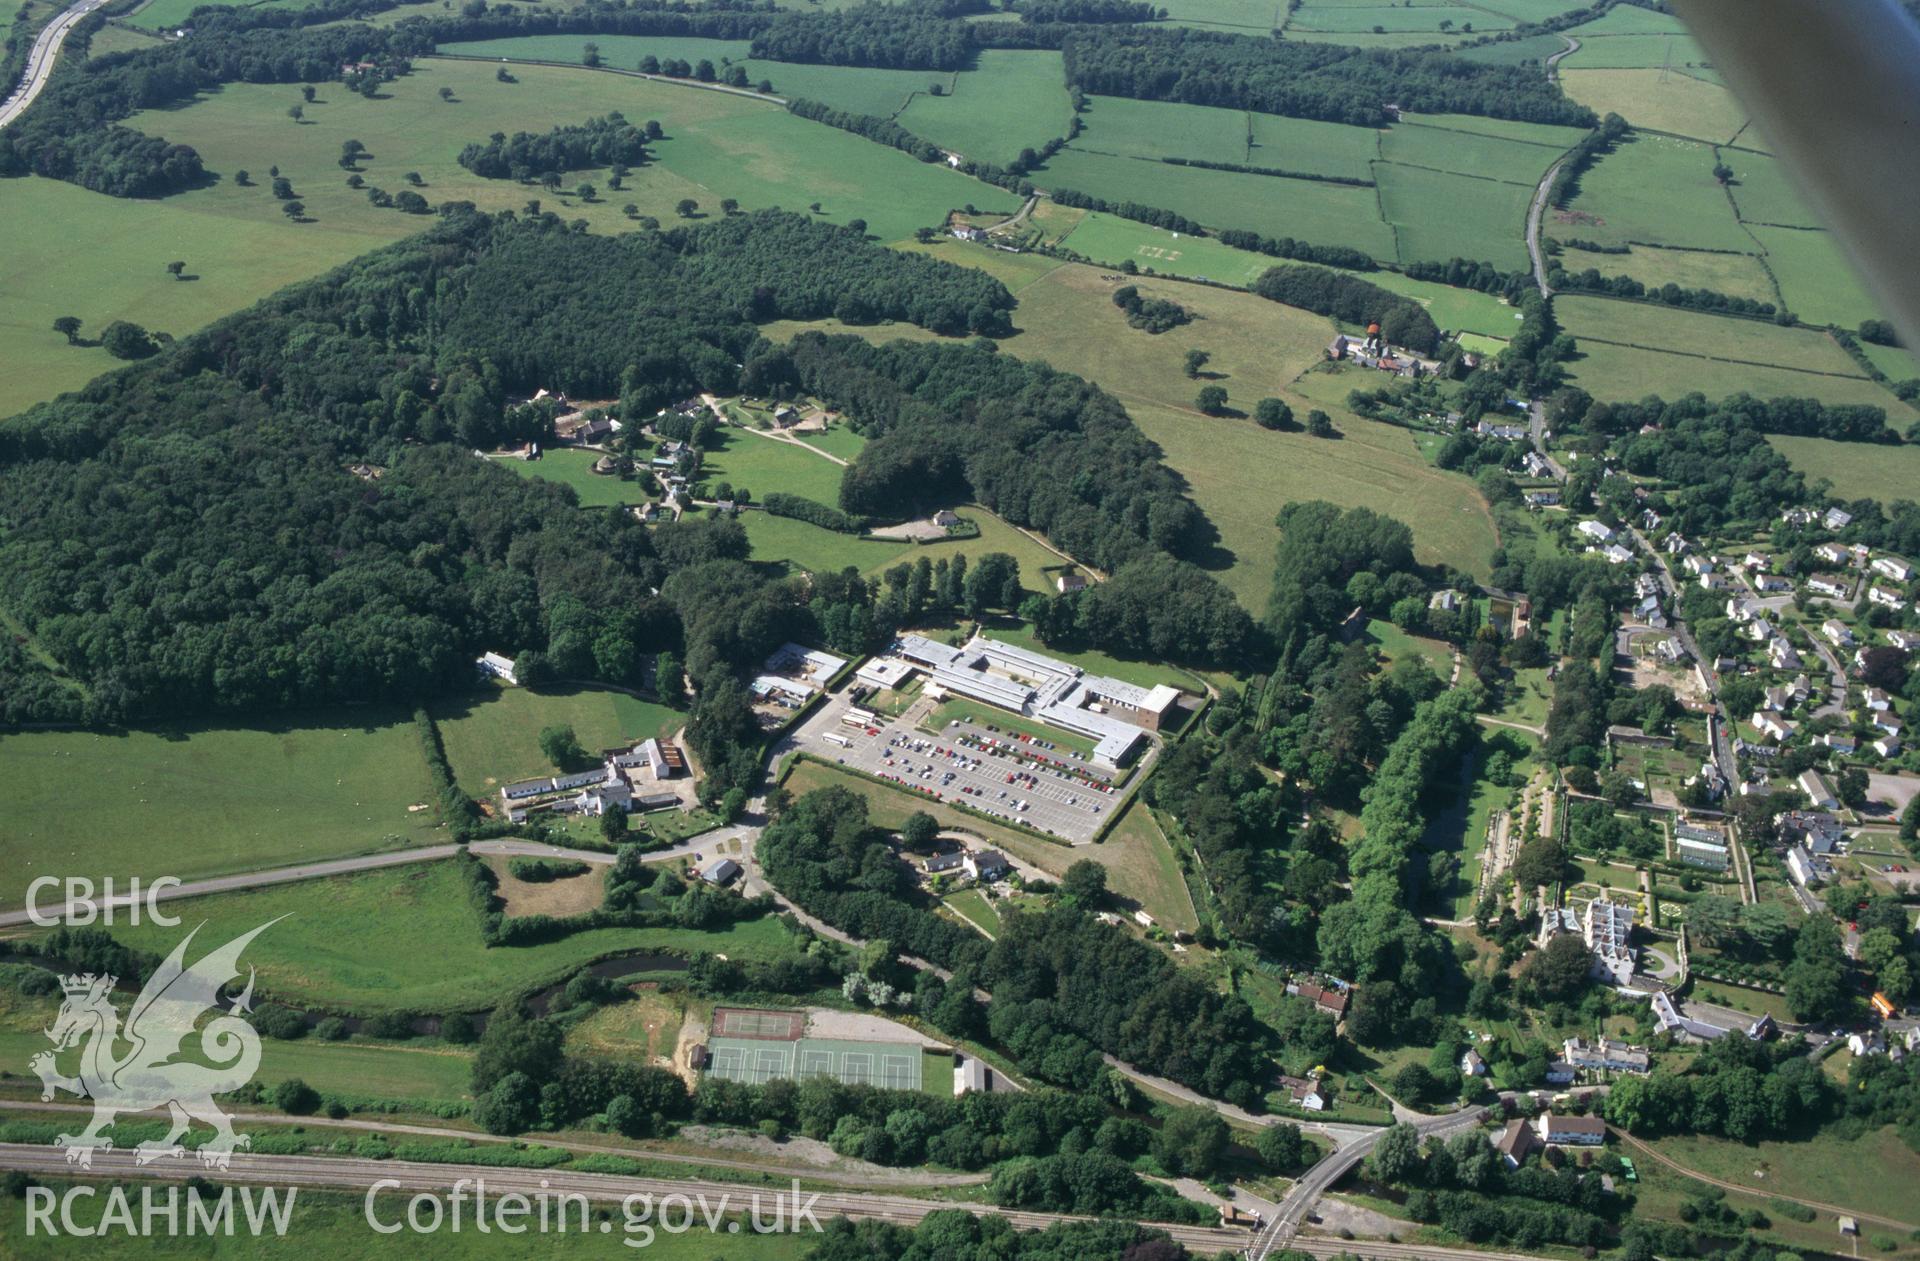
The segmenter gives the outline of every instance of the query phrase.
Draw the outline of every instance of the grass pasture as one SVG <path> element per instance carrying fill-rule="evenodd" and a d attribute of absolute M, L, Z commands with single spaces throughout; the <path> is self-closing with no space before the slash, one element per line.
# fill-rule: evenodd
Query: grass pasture
<path fill-rule="evenodd" d="M 1348 245 L 1380 258 L 1393 255 L 1392 231 L 1379 219 L 1373 188 L 1173 166 L 1091 152 L 1071 146 L 1058 153 L 1032 177 L 1043 187 L 1071 189 L 1117 202 L 1137 199 L 1150 179 L 1154 204 L 1210 226 L 1243 228 L 1271 236 L 1291 236 L 1323 243 Z"/>
<path fill-rule="evenodd" d="M 1830 234 L 1824 231 L 1752 225 L 1748 229 L 1767 251 L 1767 265 L 1777 280 L 1788 307 L 1806 321 L 1850 328 L 1879 314 L 1879 304 L 1873 300 L 1848 257 Z"/>
<path fill-rule="evenodd" d="M 1456 257 L 1490 261 L 1504 270 L 1525 270 L 1528 258 L 1524 238 L 1527 211 L 1533 192 L 1532 184 L 1511 183 L 1383 162 L 1375 165 L 1380 205 L 1394 229 L 1400 262 L 1443 261 Z M 1547 154 L 1540 171 L 1552 162 L 1552 154 Z"/>
<path fill-rule="evenodd" d="M 1896 382 L 1920 378 L 1920 362 L 1910 350 L 1898 347 L 1888 347 L 1862 341 L 1860 345 L 1867 357 L 1891 380 Z"/>
<path fill-rule="evenodd" d="M 788 948 L 785 931 L 774 918 L 751 921 L 717 933 L 678 929 L 597 929 L 533 946 L 486 948 L 454 862 L 438 861 L 350 876 L 194 899 L 190 914 L 205 921 L 202 940 L 225 941 L 284 916 L 249 947 L 247 960 L 257 968 L 262 993 L 291 1003 L 352 1012 L 473 1010 L 492 1007 L 504 996 L 560 976 L 594 958 L 619 950 L 709 950 L 738 959 L 775 959 Z M 179 930 L 146 924 L 113 929 L 116 938 L 136 948 L 163 953 L 178 939 Z"/>
<path fill-rule="evenodd" d="M 1038 148 L 1052 137 L 1065 134 L 1072 107 L 1065 86 L 1061 54 L 1052 51 L 987 49 L 979 52 L 975 69 L 954 73 L 948 95 L 939 98 L 919 90 L 895 119 L 903 126 L 933 143 L 966 156 L 1004 164 L 1015 158 L 1023 147 Z"/>
<path fill-rule="evenodd" d="M 1568 295 L 1556 300 L 1556 310 L 1563 324 L 1578 338 L 1654 348 L 1688 355 L 1774 367 L 1805 373 L 1857 378 L 1863 376 L 1857 364 L 1825 333 L 1803 328 L 1783 328 L 1766 321 L 1720 316 L 1597 297 Z"/>
<path fill-rule="evenodd" d="M 1370 164 L 1377 152 L 1379 133 L 1368 128 L 1260 113 L 1249 113 L 1251 141 L 1246 162 L 1251 165 L 1352 178 L 1371 178 Z"/>
<path fill-rule="evenodd" d="M 522 476 L 554 482 L 571 487 L 584 507 L 642 504 L 649 498 L 636 480 L 626 480 L 614 475 L 594 474 L 591 467 L 601 457 L 599 452 L 564 448 L 552 448 L 544 451 L 537 462 L 505 457 L 494 462 Z"/>
<path fill-rule="evenodd" d="M 1601 115 L 1616 112 L 1638 127 L 1722 144 L 1731 141 L 1747 125 L 1747 112 L 1727 88 L 1680 73 L 1664 73 L 1659 69 L 1580 69 L 1564 62 L 1558 75 L 1566 95 Z"/>
<path fill-rule="evenodd" d="M 1712 175 L 1716 155 L 1710 146 L 1641 133 L 1626 141 L 1584 175 L 1580 191 L 1567 212 L 1550 212 L 1546 218 L 1554 235 L 1574 236 L 1607 244 L 1649 243 L 1653 245 L 1750 252 L 1755 246 L 1740 226 L 1725 192 Z"/>
<path fill-rule="evenodd" d="M 1581 48 L 1560 63 L 1566 69 L 1624 69 L 1665 68 L 1675 71 L 1711 72 L 1711 64 L 1704 50 L 1691 38 L 1683 34 L 1646 34 L 1592 35 L 1575 28 L 1570 34 L 1581 41 Z"/>
<path fill-rule="evenodd" d="M 1769 1195 L 1786 1188 L 1794 1196 L 1905 1220 L 1914 1219 L 1911 1189 L 1920 1179 L 1920 1155 L 1904 1144 L 1890 1125 L 1852 1140 L 1825 1132 L 1801 1141 L 1764 1141 L 1748 1144 L 1701 1136 L 1666 1137 L 1653 1144 L 1657 1150 L 1689 1169 Z M 1743 1207 L 1754 1202 L 1742 1198 L 1728 1202 Z M 1872 1169 L 1877 1176 L 1861 1177 L 1862 1170 Z"/>
<path fill-rule="evenodd" d="M 1645 8 L 1629 5 L 1615 7 L 1596 19 L 1573 28 L 1569 33 L 1583 41 L 1590 37 L 1646 35 L 1688 37 L 1687 27 L 1676 17 Z"/>
<path fill-rule="evenodd" d="M 1418 33 L 1440 43 L 1457 31 L 1466 34 L 1484 34 L 1510 29 L 1516 24 L 1512 19 L 1487 9 L 1440 5 L 1400 6 L 1377 3 L 1358 5 L 1320 0 L 1307 0 L 1293 14 L 1286 27 L 1289 38 L 1308 33 L 1332 35 L 1376 35 L 1375 27 L 1383 27 L 1386 34 Z"/>
<path fill-rule="evenodd" d="M 1793 184 L 1785 168 L 1773 157 L 1745 150 L 1724 149 L 1721 157 L 1734 173 L 1731 195 L 1741 219 L 1750 225 L 1763 224 L 1816 229 L 1824 226 Z"/>
<path fill-rule="evenodd" d="M 366 710 L 289 715 L 283 725 L 250 729 L 184 726 L 118 733 L 30 732 L 0 735 L 0 817 L 7 819 L 0 906 L 17 909 L 31 880 L 47 875 L 127 878 L 173 876 L 187 880 L 426 843 L 438 829 L 434 810 L 409 811 L 408 806 L 433 802 L 433 791 L 415 727 L 404 710 Z"/>
<path fill-rule="evenodd" d="M 1913 414 L 1886 390 L 1865 377 L 1818 376 L 1794 370 L 1714 360 L 1650 349 L 1609 345 L 1594 341 L 1581 341 L 1579 360 L 1570 365 L 1575 381 L 1599 398 L 1635 400 L 1652 393 L 1670 399 L 1697 391 L 1713 399 L 1744 392 L 1760 398 L 1816 396 L 1827 403 L 1859 403 L 1886 408 L 1897 424 Z"/>
<path fill-rule="evenodd" d="M 1266 33 L 1278 28 L 1286 19 L 1285 4 L 1274 0 L 1168 0 L 1159 6 L 1168 12 L 1168 24 L 1220 29 L 1244 33 Z"/>
<path fill-rule="evenodd" d="M 435 702 L 432 712 L 457 783 L 478 799 L 489 795 L 499 783 L 553 772 L 540 751 L 538 737 L 541 728 L 552 725 L 572 726 L 583 747 L 591 752 L 674 732 L 684 725 L 684 714 L 620 692 L 593 688 L 537 689 L 490 686 L 463 697 Z"/>
<path fill-rule="evenodd" d="M 1801 436 L 1773 435 L 1766 440 L 1798 470 L 1811 479 L 1825 479 L 1846 498 L 1863 497 L 1889 502 L 1920 497 L 1920 449 L 1910 444 L 1894 447 Z"/>
<path fill-rule="evenodd" d="M 1652 288 L 1671 283 L 1687 288 L 1701 288 L 1764 302 L 1781 302 L 1765 265 L 1757 255 L 1669 249 L 1647 245 L 1633 245 L 1626 256 L 1564 248 L 1558 260 L 1569 272 L 1582 272 L 1592 267 L 1604 276 L 1628 275 Z"/>
<path fill-rule="evenodd" d="M 1525 186 L 1530 193 L 1547 169 L 1564 153 L 1565 147 L 1497 137 L 1444 127 L 1403 122 L 1380 133 L 1380 157 L 1387 162 L 1434 169 Z"/>
<path fill-rule="evenodd" d="M 1249 155 L 1252 116 L 1244 110 L 1094 95 L 1083 114 L 1084 130 L 1075 145 L 1090 152 L 1151 159 L 1173 156 L 1223 163 L 1257 164 Z M 1260 165 L 1286 166 L 1284 162 L 1262 159 Z M 1358 160 L 1362 175 L 1368 155 L 1362 152 Z M 1319 167 L 1291 167 L 1287 168 L 1319 171 Z M 1336 128 L 1362 135 L 1359 129 Z"/>
<path fill-rule="evenodd" d="M 69 313 L 84 319 L 83 338 L 122 318 L 181 337 L 274 291 L 427 226 L 423 219 L 373 207 L 346 184 L 336 161 L 344 138 L 362 139 L 375 156 L 364 167 L 367 183 L 396 190 L 409 169 L 424 176 L 428 201 L 467 199 L 486 209 L 517 208 L 536 193 L 546 205 L 604 231 L 628 228 L 619 206 L 630 200 L 667 223 L 681 197 L 693 197 L 711 214 L 725 195 L 753 207 L 822 201 L 825 218 L 865 217 L 878 237 L 900 240 L 966 203 L 1011 212 L 1012 195 L 849 134 L 813 124 L 749 99 L 618 75 L 530 66 L 518 69 L 519 84 L 498 84 L 486 64 L 424 59 L 374 101 L 328 86 L 298 126 L 284 112 L 299 95 L 289 87 L 234 84 L 187 107 L 137 115 L 129 125 L 196 147 L 219 178 L 212 186 L 154 202 L 105 197 L 59 181 L 29 177 L 0 183 L 0 210 L 10 233 L 0 273 L 0 416 L 72 389 L 119 364 L 98 347 L 70 347 L 49 325 Z M 661 120 L 671 138 L 624 192 L 605 191 L 594 203 L 473 176 L 454 161 L 461 147 L 496 130 L 536 131 L 610 111 Z M 312 222 L 291 224 L 264 184 L 274 164 L 292 180 Z M 192 281 L 176 282 L 164 270 L 170 259 L 186 260 Z M 231 177 L 240 168 L 254 173 L 256 186 L 238 187 Z M 439 86 L 454 88 L 454 103 L 437 99 Z M 603 171 L 579 176 L 606 189 Z"/>

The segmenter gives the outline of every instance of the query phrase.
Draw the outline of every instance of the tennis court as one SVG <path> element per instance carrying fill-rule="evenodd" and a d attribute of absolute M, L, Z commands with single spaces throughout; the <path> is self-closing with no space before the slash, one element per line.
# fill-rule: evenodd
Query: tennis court
<path fill-rule="evenodd" d="M 791 1042 L 799 1039 L 804 1032 L 807 1018 L 804 1011 L 779 1010 L 720 1007 L 715 1009 L 711 1029 L 716 1038 L 761 1039 Z"/>
<path fill-rule="evenodd" d="M 832 1077 L 846 1084 L 864 1084 L 893 1089 L 920 1090 L 923 1084 L 921 1047 L 908 1043 L 873 1043 L 826 1039 L 804 1039 L 788 1042 L 772 1042 L 749 1038 L 711 1037 L 708 1044 L 710 1059 L 708 1072 L 723 1079 L 758 1084 L 777 1079 L 803 1080 L 816 1077 Z"/>

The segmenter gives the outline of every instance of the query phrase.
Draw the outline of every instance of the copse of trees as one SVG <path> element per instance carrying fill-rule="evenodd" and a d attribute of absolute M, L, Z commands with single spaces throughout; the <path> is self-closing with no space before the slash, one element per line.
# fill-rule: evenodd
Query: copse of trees
<path fill-rule="evenodd" d="M 457 157 L 461 166 L 485 178 L 528 180 L 540 175 L 606 167 L 616 164 L 639 166 L 648 161 L 648 129 L 628 122 L 619 112 L 613 112 L 580 125 L 556 127 L 543 135 L 517 131 L 511 138 L 496 131 L 485 144 L 468 144 Z"/>
<path fill-rule="evenodd" d="M 1186 308 L 1171 300 L 1141 296 L 1137 286 L 1129 284 L 1115 291 L 1112 302 L 1126 314 L 1129 326 L 1153 334 L 1162 333 L 1190 322 L 1193 316 Z"/>
<path fill-rule="evenodd" d="M 1461 113 L 1572 126 L 1594 126 L 1593 112 L 1571 101 L 1534 67 L 1479 64 L 1429 52 L 1385 52 L 1179 28 L 1095 26 L 1070 29 L 1063 44 L 1068 83 L 1087 93 L 1220 106 L 1372 127 L 1388 125 L 1387 102 L 1418 112 Z"/>
<path fill-rule="evenodd" d="M 1275 575 L 1265 620 L 1269 631 L 1279 640 L 1297 631 L 1331 631 L 1360 602 L 1348 590 L 1361 574 L 1371 574 L 1370 589 L 1376 589 L 1396 575 L 1414 574 L 1413 532 L 1403 523 L 1365 508 L 1343 509 L 1324 501 L 1303 501 L 1286 505 L 1275 519 L 1281 535 L 1275 554 Z M 1424 589 L 1424 584 L 1416 583 L 1408 595 Z"/>
<path fill-rule="evenodd" d="M 943 160 L 943 151 L 936 145 L 917 136 L 889 118 L 838 109 L 817 101 L 803 98 L 790 98 L 787 104 L 788 110 L 796 116 L 837 128 L 908 153 L 923 162 L 933 163 Z"/>
<path fill-rule="evenodd" d="M 1319 266 L 1285 265 L 1267 269 L 1249 288 L 1261 297 L 1362 326 L 1378 322 L 1385 341 L 1429 354 L 1438 347 L 1439 329 L 1425 309 L 1416 302 L 1364 280 Z"/>

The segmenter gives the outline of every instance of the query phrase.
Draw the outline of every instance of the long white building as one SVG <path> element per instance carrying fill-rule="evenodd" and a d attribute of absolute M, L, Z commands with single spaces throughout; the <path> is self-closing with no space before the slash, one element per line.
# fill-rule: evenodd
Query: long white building
<path fill-rule="evenodd" d="M 1180 691 L 1164 684 L 1146 688 L 1120 680 L 1088 674 L 1078 667 L 1010 643 L 978 636 L 959 648 L 908 633 L 898 639 L 892 654 L 927 671 L 933 687 L 1040 720 L 1058 728 L 1096 741 L 1092 760 L 1107 767 L 1121 766 L 1149 730 L 1158 730 L 1177 702 Z"/>

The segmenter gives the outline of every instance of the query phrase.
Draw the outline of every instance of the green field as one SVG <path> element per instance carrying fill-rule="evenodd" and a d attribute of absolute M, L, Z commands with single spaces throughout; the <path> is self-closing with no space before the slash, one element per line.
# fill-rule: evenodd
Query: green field
<path fill-rule="evenodd" d="M 1671 400 L 1696 391 L 1714 399 L 1744 392 L 1759 398 L 1790 397 L 1816 397 L 1828 403 L 1859 403 L 1886 408 L 1896 424 L 1904 426 L 1915 414 L 1885 389 L 1863 377 L 1851 378 L 1812 375 L 1801 371 L 1719 361 L 1653 350 L 1608 345 L 1595 341 L 1582 341 L 1578 359 L 1570 367 L 1575 381 L 1601 399 L 1637 399 L 1651 393 Z"/>
<path fill-rule="evenodd" d="M 1822 438 L 1776 435 L 1767 439 L 1790 463 L 1811 479 L 1826 479 L 1842 498 L 1872 498 L 1887 502 L 1920 498 L 1920 448 L 1910 444 L 1895 447 L 1866 443 L 1841 442 Z"/>
<path fill-rule="evenodd" d="M 702 465 L 700 480 L 710 487 L 726 480 L 736 488 L 747 487 L 760 499 L 773 492 L 795 494 L 829 506 L 838 506 L 843 466 L 794 444 L 729 426 L 716 432 Z"/>
<path fill-rule="evenodd" d="M 1808 1140 L 1789 1142 L 1765 1141 L 1749 1144 L 1698 1136 L 1663 1138 L 1652 1146 L 1689 1169 L 1770 1195 L 1779 1193 L 1911 1221 L 1916 1218 L 1912 1189 L 1920 1179 L 1920 1154 L 1904 1144 L 1892 1127 L 1886 1127 L 1852 1140 L 1824 1132 Z M 1758 1202 L 1739 1196 L 1728 1203 L 1742 1207 Z M 1863 1170 L 1874 1170 L 1874 1176 L 1862 1177 Z M 1862 1223 L 1870 1231 L 1876 1224 Z"/>
<path fill-rule="evenodd" d="M 1558 260 L 1569 272 L 1582 272 L 1590 268 L 1605 276 L 1627 275 L 1651 288 L 1670 283 L 1687 288 L 1704 288 L 1729 295 L 1778 304 L 1780 300 L 1764 263 L 1753 254 L 1735 254 L 1663 248 L 1649 245 L 1633 245 L 1625 256 L 1564 248 Z M 1577 235 L 1577 229 L 1569 229 L 1569 235 Z"/>
<path fill-rule="evenodd" d="M 402 847 L 430 840 L 438 825 L 433 810 L 408 811 L 408 806 L 434 800 L 416 729 L 402 710 L 372 710 L 289 715 L 282 724 L 255 729 L 184 726 L 121 733 L 37 732 L 0 735 L 0 815 L 9 821 L 0 905 L 17 908 L 30 881 L 41 876 L 177 877 L 183 880 Z"/>
<path fill-rule="evenodd" d="M 1863 371 L 1827 334 L 1810 329 L 1784 328 L 1765 321 L 1718 316 L 1597 297 L 1563 296 L 1554 303 L 1561 323 L 1579 339 L 1589 338 L 1699 356 L 1765 365 L 1807 373 L 1860 377 Z M 1806 385 L 1809 390 L 1820 388 L 1819 377 Z"/>
<path fill-rule="evenodd" d="M 1285 19 L 1285 3 L 1268 0 L 1166 0 L 1158 6 L 1167 12 L 1170 24 L 1216 28 L 1244 32 L 1265 33 L 1277 28 Z"/>
<path fill-rule="evenodd" d="M 1688 70 L 1698 72 L 1711 69 L 1705 50 L 1686 35 L 1591 35 L 1576 27 L 1570 34 L 1581 40 L 1583 46 L 1560 63 L 1566 69 L 1621 69 L 1668 68 L 1674 71 Z"/>
<path fill-rule="evenodd" d="M 1210 226 L 1250 229 L 1272 237 L 1292 236 L 1318 243 L 1347 245 L 1381 258 L 1393 256 L 1392 230 L 1380 221 L 1373 188 L 1172 166 L 1090 152 L 1071 146 L 1055 155 L 1032 177 L 1040 187 L 1071 189 L 1117 202 L 1140 199 L 1150 187 L 1153 204 Z"/>
<path fill-rule="evenodd" d="M 1744 150 L 1723 149 L 1722 160 L 1735 172 L 1731 193 L 1741 219 L 1751 224 L 1767 224 L 1806 228 L 1820 228 L 1824 226 L 1792 183 L 1785 169 L 1773 157 Z"/>
<path fill-rule="evenodd" d="M 158 37 L 129 26 L 109 25 L 96 32 L 88 42 L 87 53 L 89 59 L 106 56 L 116 52 L 148 50 L 159 46 Z M 11 0 L 0 0 L 0 24 L 9 20 L 5 15 Z"/>
<path fill-rule="evenodd" d="M 974 69 L 954 74 L 948 95 L 939 98 L 919 91 L 896 119 L 902 126 L 937 145 L 970 158 L 1004 164 L 1015 159 L 1023 147 L 1040 148 L 1048 139 L 1066 134 L 1072 107 L 1065 86 L 1061 54 L 1052 51 L 987 49 L 980 52 Z"/>
<path fill-rule="evenodd" d="M 454 862 L 438 861 L 345 877 L 207 897 L 191 901 L 189 923 L 205 921 L 198 940 L 211 944 L 229 940 L 281 916 L 287 917 L 260 935 L 247 950 L 247 962 L 257 968 L 261 993 L 287 1002 L 360 1013 L 389 1010 L 443 1011 L 489 1008 L 511 993 L 562 975 L 591 959 L 620 949 L 711 950 L 738 959 L 775 959 L 788 948 L 786 932 L 775 919 L 754 920 L 719 933 L 674 929 L 596 929 L 537 946 L 486 948 Z M 146 924 L 112 930 L 118 939 L 138 948 L 162 953 L 178 941 L 180 930 Z"/>
<path fill-rule="evenodd" d="M 562 448 L 549 448 L 538 461 L 527 461 L 515 458 L 496 460 L 498 464 L 522 476 L 560 483 L 573 488 L 582 507 L 594 507 L 644 503 L 649 497 L 636 481 L 592 472 L 592 466 L 601 457 L 599 452 Z"/>
<path fill-rule="evenodd" d="M 1517 184 L 1382 162 L 1375 165 L 1380 205 L 1395 231 L 1400 262 L 1425 261 L 1443 262 L 1455 257 L 1488 261 L 1505 270 L 1525 270 L 1529 262 L 1524 241 L 1526 215 L 1534 190 L 1533 183 Z M 1553 158 L 1547 150 L 1538 151 L 1548 155 L 1541 165 L 1542 173 Z"/>
<path fill-rule="evenodd" d="M 1250 113 L 1251 143 L 1246 161 L 1250 165 L 1361 179 L 1371 179 L 1370 162 L 1376 156 L 1379 134 L 1372 129 L 1261 113 Z"/>
<path fill-rule="evenodd" d="M 1524 185 L 1529 195 L 1549 166 L 1563 154 L 1566 147 L 1501 138 L 1443 127 L 1404 123 L 1380 133 L 1380 157 L 1385 161 Z M 1433 208 L 1449 218 L 1454 217 L 1437 206 Z M 1389 218 L 1404 222 L 1390 211 Z"/>
<path fill-rule="evenodd" d="M 1143 293 L 1173 298 L 1201 317 L 1178 333 L 1155 337 L 1129 329 L 1109 300 L 1115 284 L 1090 267 L 1060 267 L 1022 292 L 1019 335 L 1005 343 L 1006 350 L 1088 377 L 1122 400 L 1138 425 L 1163 449 L 1167 462 L 1187 479 L 1194 499 L 1220 532 L 1222 578 L 1251 610 L 1263 609 L 1270 583 L 1275 513 L 1287 500 L 1319 498 L 1391 512 L 1413 527 L 1422 560 L 1450 562 L 1470 572 L 1485 572 L 1495 542 L 1488 512 L 1467 478 L 1437 471 L 1421 457 L 1407 430 L 1352 418 L 1338 402 L 1359 380 L 1339 382 L 1338 398 L 1328 406 L 1345 438 L 1330 441 L 1262 429 L 1248 421 L 1204 417 L 1192 408 L 1192 387 L 1179 366 L 1188 347 L 1206 348 L 1234 407 L 1247 411 L 1262 396 L 1282 397 L 1301 415 L 1317 402 L 1296 383 L 1302 372 L 1320 362 L 1332 325 L 1322 317 L 1234 291 L 1153 279 L 1136 280 Z"/>
<path fill-rule="evenodd" d="M 1083 130 L 1075 145 L 1088 151 L 1128 157 L 1155 158 L 1173 156 L 1220 163 L 1256 164 L 1249 152 L 1252 116 L 1245 110 L 1092 95 L 1082 115 Z M 1363 176 L 1372 136 L 1359 130 L 1322 124 L 1332 131 L 1349 132 L 1368 141 L 1357 161 Z M 1257 164 L 1276 166 L 1286 165 L 1272 155 L 1265 155 Z M 1316 170 L 1320 168 L 1295 166 L 1288 169 Z"/>
<path fill-rule="evenodd" d="M 1911 351 L 1898 347 L 1887 347 L 1863 341 L 1859 343 L 1867 357 L 1892 381 L 1899 382 L 1920 377 L 1920 362 Z"/>
<path fill-rule="evenodd" d="M 1728 89 L 1681 73 L 1670 73 L 1657 69 L 1579 69 L 1563 64 L 1559 77 L 1566 95 L 1600 114 L 1619 113 L 1637 127 L 1692 137 L 1715 143 L 1727 143 L 1743 131 L 1748 117 L 1744 108 Z"/>
<path fill-rule="evenodd" d="M 1311 32 L 1330 34 L 1373 34 L 1375 27 L 1383 27 L 1387 33 L 1422 33 L 1431 38 L 1440 36 L 1443 30 L 1453 31 L 1471 27 L 1471 33 L 1490 33 L 1512 28 L 1516 23 L 1511 19 L 1486 9 L 1435 5 L 1355 5 L 1308 0 L 1290 18 L 1286 30 L 1290 38 Z"/>
<path fill-rule="evenodd" d="M 1750 225 L 1748 229 L 1767 251 L 1767 264 L 1778 282 L 1788 307 L 1805 321 L 1851 328 L 1879 314 L 1879 305 L 1871 298 L 1853 265 L 1831 235 L 1824 231 Z"/>
<path fill-rule="evenodd" d="M 1710 146 L 1640 133 L 1603 158 L 1584 176 L 1580 192 L 1567 211 L 1549 214 L 1555 235 L 1574 236 L 1607 244 L 1643 242 L 1655 245 L 1751 252 L 1755 246 L 1742 229 L 1724 191 L 1712 175 L 1716 155 Z"/>
<path fill-rule="evenodd" d="M 621 35 L 541 35 L 447 44 L 440 51 L 461 56 L 571 62 L 582 62 L 584 42 L 597 43 L 604 64 L 623 69 L 635 68 L 643 56 L 743 65 L 751 82 L 770 81 L 776 96 L 816 100 L 842 110 L 893 119 L 941 147 L 998 163 L 1010 162 L 1023 147 L 1036 147 L 1065 132 L 1071 112 L 1060 54 L 1051 51 L 984 50 L 975 69 L 958 72 L 906 70 L 787 63 L 749 58 L 749 41 Z"/>
<path fill-rule="evenodd" d="M 664 707 L 620 692 L 588 687 L 565 689 L 504 688 L 496 686 L 435 703 L 432 710 L 446 755 L 458 783 L 475 797 L 486 797 L 499 782 L 553 773 L 539 749 L 538 736 L 543 726 L 570 725 L 589 753 L 678 731 L 686 716 Z"/>
<path fill-rule="evenodd" d="M 192 106 L 137 115 L 130 124 L 195 147 L 221 178 L 212 186 L 153 202 L 104 197 L 65 183 L 31 178 L 0 183 L 0 209 L 10 233 L 0 273 L 0 415 L 84 384 L 117 363 L 96 347 L 70 347 L 49 325 L 68 313 L 84 319 L 83 338 L 120 318 L 181 336 L 294 282 L 427 226 L 425 220 L 373 206 L 347 186 L 337 161 L 343 139 L 361 139 L 375 156 L 364 168 L 368 184 L 399 190 L 408 170 L 422 174 L 428 201 L 469 200 L 486 209 L 519 208 L 536 192 L 545 206 L 604 230 L 624 230 L 623 203 L 670 222 L 679 199 L 690 196 L 712 214 L 723 196 L 748 206 L 821 204 L 829 220 L 863 217 L 882 239 L 901 239 L 965 203 L 1011 212 L 1014 196 L 858 137 L 796 118 L 750 99 L 626 76 L 526 66 L 512 85 L 496 83 L 490 65 L 426 59 L 372 101 L 329 87 L 297 126 L 285 114 L 298 95 L 292 88 L 234 84 Z M 625 192 L 607 189 L 603 171 L 580 173 L 604 191 L 594 203 L 473 176 L 454 162 L 461 147 L 496 130 L 543 130 L 613 110 L 662 122 L 671 138 L 660 145 L 660 160 L 634 176 Z M 276 165 L 292 180 L 312 222 L 291 224 L 265 186 L 267 168 Z M 174 282 L 164 264 L 185 260 L 190 282 Z M 254 174 L 254 187 L 239 187 L 230 177 L 241 168 Z M 440 85 L 455 89 L 455 104 L 437 99 Z"/>

